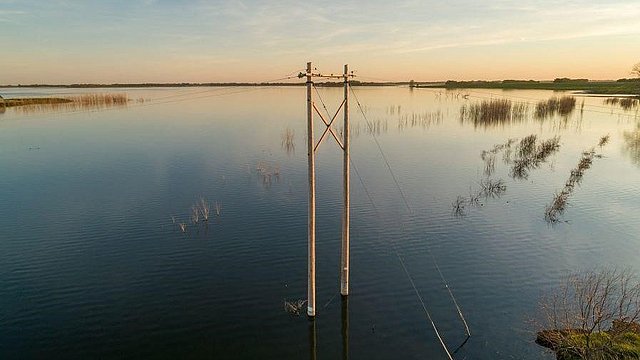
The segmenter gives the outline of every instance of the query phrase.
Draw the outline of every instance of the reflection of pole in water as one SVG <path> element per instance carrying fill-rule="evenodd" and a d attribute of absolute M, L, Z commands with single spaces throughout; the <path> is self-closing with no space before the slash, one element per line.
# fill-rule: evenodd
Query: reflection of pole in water
<path fill-rule="evenodd" d="M 317 331 L 316 324 L 315 320 L 311 320 L 309 323 L 309 352 L 310 360 L 316 360 L 317 358 Z"/>
<path fill-rule="evenodd" d="M 349 300 L 347 296 L 342 296 L 342 356 L 342 360 L 349 360 L 349 303 L 348 305 Z"/>

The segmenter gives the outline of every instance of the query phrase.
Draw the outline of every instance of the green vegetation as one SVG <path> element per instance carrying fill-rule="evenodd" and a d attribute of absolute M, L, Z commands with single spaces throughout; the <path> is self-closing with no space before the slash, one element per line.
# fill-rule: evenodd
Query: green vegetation
<path fill-rule="evenodd" d="M 4 101 L 0 103 L 7 107 L 23 106 L 34 105 L 49 105 L 56 104 L 69 103 L 73 101 L 69 99 L 59 98 L 17 98 L 15 99 L 4 99 Z"/>
<path fill-rule="evenodd" d="M 576 331 L 566 331 L 562 336 L 557 332 L 547 331 L 539 334 L 538 343 L 547 345 L 555 349 L 558 360 L 601 359 L 640 359 L 640 334 L 635 332 L 629 331 L 617 334 L 613 330 L 590 333 L 589 334 Z M 593 349 L 586 358 L 584 355 L 585 349 Z"/>
<path fill-rule="evenodd" d="M 490 100 L 485 100 L 479 103 L 466 104 L 461 107 L 460 112 L 460 120 L 462 123 L 467 122 L 473 123 L 475 128 L 481 126 L 486 128 L 491 126 L 504 125 L 513 122 L 522 122 L 526 117 L 528 108 L 526 103 L 514 103 L 510 100 L 506 99 L 492 99 Z"/>
<path fill-rule="evenodd" d="M 448 81 L 438 84 L 419 84 L 415 87 L 456 89 L 471 88 L 498 89 L 534 89 L 564 91 L 582 91 L 586 93 L 597 94 L 621 94 L 640 95 L 640 79 L 620 79 L 616 81 L 594 81 L 586 79 L 575 79 L 559 78 L 552 81 L 516 80 L 488 81 Z"/>
<path fill-rule="evenodd" d="M 558 114 L 565 117 L 571 114 L 575 108 L 576 103 L 576 99 L 571 96 L 564 96 L 557 98 L 558 97 L 553 97 L 545 101 L 540 101 L 536 104 L 535 111 L 535 118 L 542 119 L 553 116 L 556 114 Z"/>
<path fill-rule="evenodd" d="M 61 110 L 77 110 L 98 108 L 120 106 L 126 106 L 129 101 L 127 95 L 122 93 L 118 94 L 114 93 L 95 93 L 76 96 L 64 97 L 60 98 L 56 97 L 24 98 L 0 99 L 0 108 L 17 107 L 19 111 L 26 112 Z"/>
<path fill-rule="evenodd" d="M 540 303 L 542 330 L 537 333 L 536 341 L 539 345 L 552 349 L 560 360 L 581 360 L 640 359 L 640 289 L 640 283 L 636 274 L 629 270 L 604 269 L 570 274 L 561 286 Z"/>

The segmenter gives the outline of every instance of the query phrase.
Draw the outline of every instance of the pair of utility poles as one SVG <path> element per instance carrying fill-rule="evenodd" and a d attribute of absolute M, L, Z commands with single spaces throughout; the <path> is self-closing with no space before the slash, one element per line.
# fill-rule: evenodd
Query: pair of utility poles
<path fill-rule="evenodd" d="M 300 77 L 306 76 L 307 99 L 308 151 L 308 174 L 309 188 L 308 211 L 308 293 L 307 314 L 310 319 L 316 318 L 316 307 L 315 266 L 316 261 L 315 246 L 316 235 L 315 228 L 315 203 L 316 199 L 315 170 L 315 156 L 318 147 L 330 133 L 343 151 L 343 205 L 342 228 L 341 257 L 341 284 L 340 291 L 342 296 L 347 296 L 349 292 L 349 252 L 350 204 L 350 177 L 349 112 L 349 78 L 355 75 L 348 73 L 348 65 L 344 65 L 344 73 L 340 75 L 325 75 L 313 72 L 311 62 L 307 62 L 306 73 L 300 73 Z M 344 79 L 344 99 L 331 119 L 326 119 L 313 101 L 312 90 L 313 78 Z M 343 139 L 341 140 L 332 127 L 335 119 L 342 108 L 344 119 Z M 314 138 L 314 111 L 320 118 L 326 126 L 317 144 Z"/>

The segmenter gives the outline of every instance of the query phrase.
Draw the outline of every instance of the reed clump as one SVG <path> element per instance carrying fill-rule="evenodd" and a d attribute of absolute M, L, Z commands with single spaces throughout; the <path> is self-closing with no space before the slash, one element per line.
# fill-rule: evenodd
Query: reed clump
<path fill-rule="evenodd" d="M 127 94 L 121 93 L 97 93 L 95 94 L 86 94 L 77 96 L 59 97 L 54 97 L 9 99 L 5 99 L 7 107 L 15 107 L 17 111 L 24 113 L 29 113 L 53 111 L 67 111 L 86 110 L 126 106 L 129 101 Z"/>
<path fill-rule="evenodd" d="M 487 177 L 491 176 L 495 170 L 496 164 L 496 158 L 498 153 L 503 152 L 503 163 L 511 163 L 512 145 L 517 142 L 517 138 L 511 138 L 506 142 L 502 144 L 497 144 L 493 146 L 490 150 L 483 150 L 481 153 L 481 159 L 485 162 L 485 166 L 484 173 Z"/>
<path fill-rule="evenodd" d="M 183 233 L 187 232 L 188 223 L 190 223 L 197 227 L 199 223 L 208 224 L 210 217 L 211 211 L 211 207 L 208 201 L 202 196 L 195 204 L 191 206 L 189 214 L 182 218 L 189 218 L 185 221 L 178 221 L 174 215 L 171 218 L 173 224 L 178 226 L 178 229 Z M 220 208 L 218 203 L 216 201 L 216 213 L 218 217 L 220 214 Z"/>
<path fill-rule="evenodd" d="M 507 99 L 493 99 L 481 101 L 480 103 L 465 104 L 460 108 L 460 120 L 462 123 L 469 122 L 473 123 L 474 127 L 488 127 L 507 124 L 513 122 L 520 122 L 525 120 L 528 113 L 528 105 L 525 103 L 515 103 Z"/>
<path fill-rule="evenodd" d="M 297 299 L 299 300 L 294 300 L 290 301 L 284 300 L 284 310 L 291 315 L 298 316 L 302 313 L 304 308 L 307 303 L 307 300 L 301 299 Z"/>
<path fill-rule="evenodd" d="M 263 161 L 259 161 L 256 166 L 256 170 L 258 174 L 262 181 L 262 184 L 266 187 L 270 187 L 273 182 L 279 182 L 281 173 L 280 170 L 280 166 L 277 164 L 271 164 L 267 162 Z"/>
<path fill-rule="evenodd" d="M 479 195 L 488 198 L 494 198 L 499 197 L 506 191 L 507 187 L 502 179 L 495 180 L 491 179 L 485 179 L 480 181 L 480 191 Z"/>
<path fill-rule="evenodd" d="M 421 127 L 424 129 L 426 129 L 433 125 L 441 124 L 443 120 L 443 115 L 441 111 L 442 110 L 438 110 L 434 112 L 413 113 L 409 114 L 403 114 L 398 116 L 398 129 L 403 130 L 409 128 Z"/>
<path fill-rule="evenodd" d="M 283 131 L 283 132 L 281 136 L 281 145 L 288 155 L 291 155 L 295 153 L 295 134 L 294 130 L 288 127 Z"/>
<path fill-rule="evenodd" d="M 629 110 L 638 107 L 640 103 L 640 99 L 631 97 L 617 98 L 619 97 L 611 97 L 613 98 L 608 98 L 604 100 L 604 104 L 608 105 L 617 106 L 618 106 L 624 110 Z"/>
<path fill-rule="evenodd" d="M 625 131 L 623 135 L 624 144 L 623 147 L 623 151 L 631 160 L 631 161 L 637 165 L 640 165 L 640 124 L 635 131 Z"/>
<path fill-rule="evenodd" d="M 602 156 L 596 153 L 594 148 L 591 149 L 583 153 L 575 168 L 570 171 L 570 175 L 561 191 L 555 194 L 552 201 L 545 209 L 545 220 L 550 223 L 557 223 L 561 218 L 565 211 L 569 198 L 574 191 L 577 185 L 580 185 L 584 175 L 584 172 L 590 168 L 595 158 L 601 158 Z M 602 143 L 602 139 L 603 139 L 609 136 L 602 136 L 600 143 Z"/>
<path fill-rule="evenodd" d="M 528 179 L 529 171 L 537 168 L 546 161 L 548 157 L 558 151 L 560 147 L 560 137 L 558 136 L 545 140 L 541 142 L 537 142 L 537 135 L 531 135 L 522 139 L 519 144 L 517 150 L 517 157 L 513 161 L 513 165 L 511 169 L 511 177 L 518 179 Z"/>
<path fill-rule="evenodd" d="M 557 114 L 561 116 L 566 117 L 570 115 L 574 110 L 576 106 L 576 101 L 575 97 L 569 96 L 563 96 L 561 97 L 553 97 L 547 100 L 543 100 L 538 102 L 535 107 L 534 116 L 539 119 L 544 119 L 552 117 Z"/>
<path fill-rule="evenodd" d="M 208 221 L 209 220 L 210 208 L 209 203 L 203 198 L 201 198 L 200 201 L 199 206 L 199 210 L 202 216 L 204 221 Z"/>
<path fill-rule="evenodd" d="M 468 198 L 459 195 L 452 203 L 452 213 L 457 217 L 466 216 L 468 207 L 477 206 L 484 206 L 480 201 L 481 197 L 485 200 L 492 198 L 499 198 L 506 192 L 507 188 L 505 182 L 501 179 L 494 179 L 486 178 L 479 181 L 479 188 L 475 190 L 470 189 Z"/>
<path fill-rule="evenodd" d="M 455 216 L 460 217 L 465 215 L 466 214 L 465 209 L 467 204 L 467 200 L 463 197 L 462 196 L 458 196 L 452 203 L 452 211 Z"/>

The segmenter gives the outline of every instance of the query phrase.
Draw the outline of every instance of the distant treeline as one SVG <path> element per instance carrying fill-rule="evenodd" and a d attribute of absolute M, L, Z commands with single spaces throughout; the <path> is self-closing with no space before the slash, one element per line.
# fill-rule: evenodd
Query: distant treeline
<path fill-rule="evenodd" d="M 240 87 L 263 86 L 305 86 L 305 81 L 288 83 L 278 82 L 271 82 L 251 83 L 245 82 L 213 83 L 129 83 L 125 84 L 121 83 L 109 84 L 29 84 L 7 85 L 0 85 L 3 88 L 140 88 L 163 87 Z M 354 86 L 389 86 L 408 85 L 410 82 L 363 82 L 351 80 L 350 84 Z M 316 86 L 331 87 L 338 87 L 343 86 L 343 82 L 314 82 Z"/>
<path fill-rule="evenodd" d="M 439 84 L 422 84 L 416 83 L 416 87 L 444 88 L 451 89 L 475 88 L 516 89 L 566 90 L 573 90 L 596 94 L 633 94 L 640 95 L 640 78 L 603 81 L 597 81 L 584 79 L 557 78 L 553 81 L 519 80 L 483 81 L 454 81 L 450 80 Z"/>

